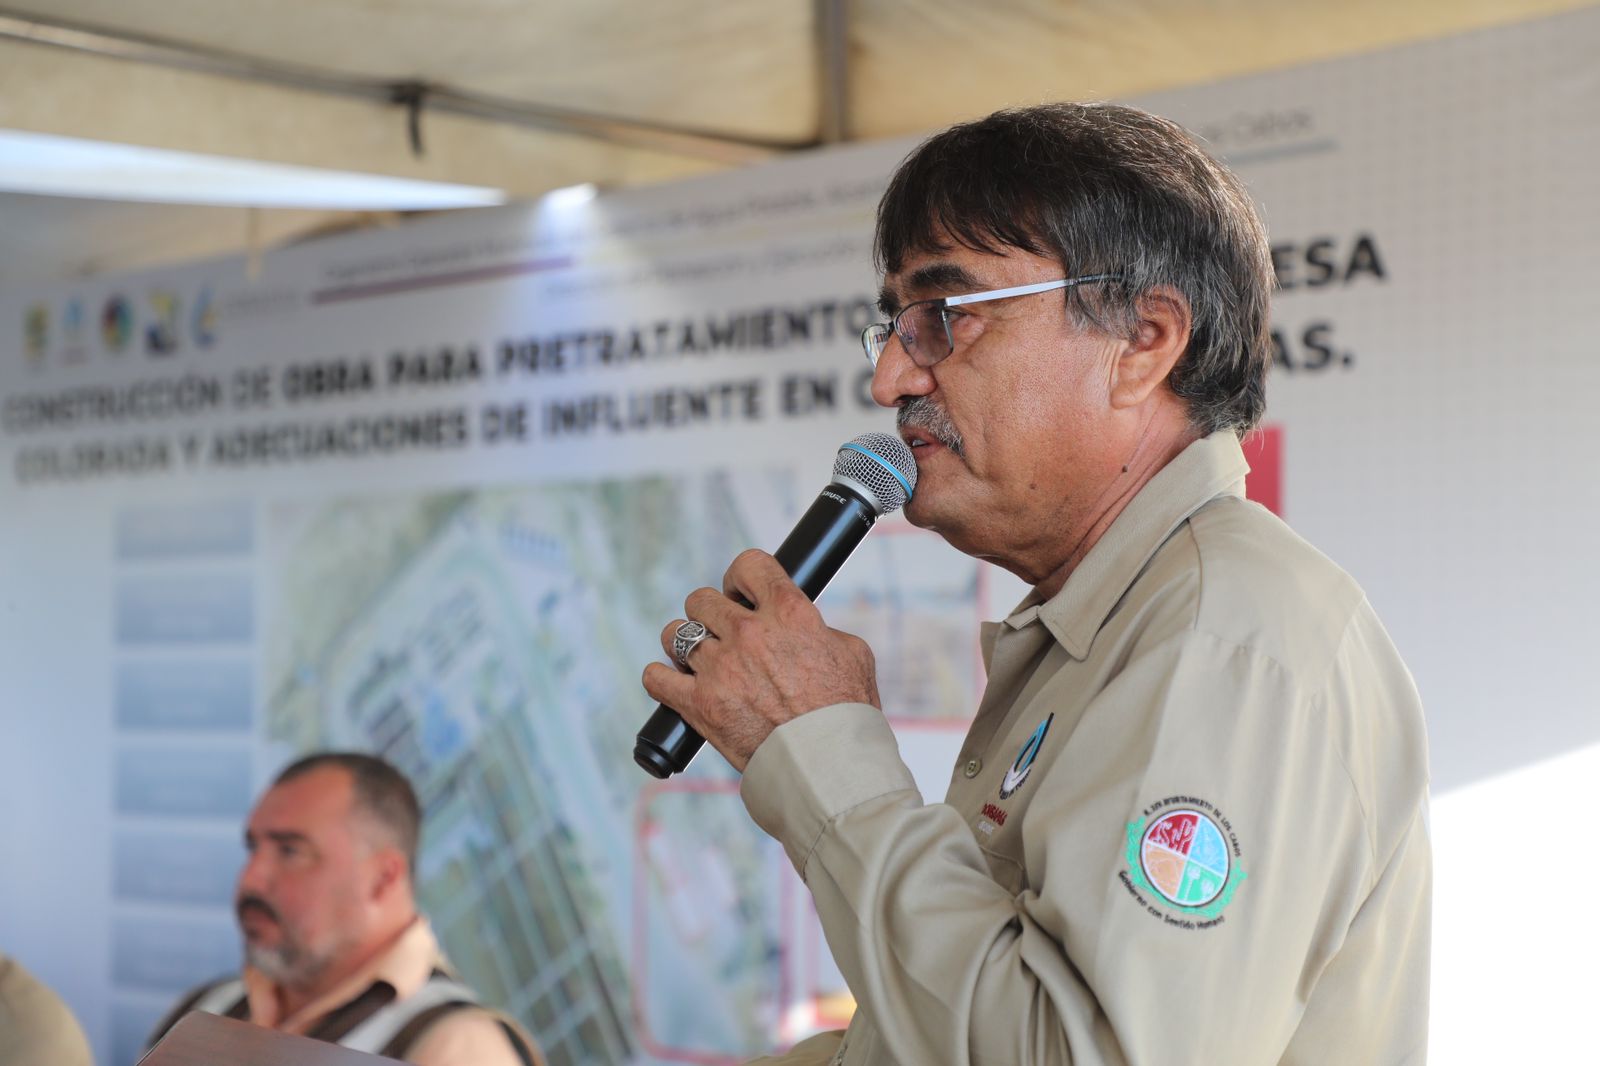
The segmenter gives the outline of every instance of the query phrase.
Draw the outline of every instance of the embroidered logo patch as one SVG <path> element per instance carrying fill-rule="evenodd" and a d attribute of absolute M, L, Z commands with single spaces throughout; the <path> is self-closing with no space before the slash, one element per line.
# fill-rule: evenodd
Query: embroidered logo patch
<path fill-rule="evenodd" d="M 1228 819 L 1209 802 L 1191 797 L 1172 797 L 1152 805 L 1142 817 L 1126 825 L 1128 870 L 1123 876 L 1128 888 L 1152 895 L 1168 907 L 1185 915 L 1184 919 L 1165 918 L 1169 923 L 1199 928 L 1221 923 L 1221 911 L 1229 904 L 1246 875 L 1240 863 L 1240 847 Z M 1147 903 L 1150 912 L 1160 915 L 1161 911 Z"/>
<path fill-rule="evenodd" d="M 1007 799 L 1018 790 L 1028 777 L 1046 734 L 1053 720 L 1053 713 L 1040 723 L 1034 732 L 1022 747 L 1013 763 L 1005 773 L 999 793 L 1001 799 Z"/>

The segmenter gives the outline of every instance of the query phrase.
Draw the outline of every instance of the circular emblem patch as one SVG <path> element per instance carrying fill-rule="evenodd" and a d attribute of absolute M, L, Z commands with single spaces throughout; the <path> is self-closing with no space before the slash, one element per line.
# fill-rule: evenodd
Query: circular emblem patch
<path fill-rule="evenodd" d="M 1230 855 L 1223 833 L 1208 815 L 1192 809 L 1178 809 L 1164 814 L 1149 825 L 1141 839 L 1139 859 L 1142 871 L 1150 886 L 1170 903 L 1184 907 L 1204 907 L 1220 895 L 1229 881 Z"/>

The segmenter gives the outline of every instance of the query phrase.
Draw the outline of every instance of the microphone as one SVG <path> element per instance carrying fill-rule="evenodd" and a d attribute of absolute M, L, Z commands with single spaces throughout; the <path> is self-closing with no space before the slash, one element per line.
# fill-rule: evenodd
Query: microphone
<path fill-rule="evenodd" d="M 918 472 L 909 447 L 896 435 L 867 432 L 840 446 L 831 479 L 773 556 L 808 598 L 814 601 L 879 518 L 903 506 L 913 494 Z M 686 769 L 705 741 L 675 711 L 661 703 L 635 738 L 634 761 L 649 774 L 661 780 Z"/>

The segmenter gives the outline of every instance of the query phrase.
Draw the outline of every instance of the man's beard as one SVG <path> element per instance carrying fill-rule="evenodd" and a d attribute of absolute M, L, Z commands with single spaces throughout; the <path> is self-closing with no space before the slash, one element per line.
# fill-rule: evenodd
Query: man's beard
<path fill-rule="evenodd" d="M 897 428 L 918 430 L 947 448 L 958 457 L 964 456 L 964 443 L 959 432 L 944 409 L 927 396 L 919 396 L 898 407 L 896 418 Z"/>
<path fill-rule="evenodd" d="M 258 896 L 246 896 L 236 904 L 236 911 L 241 917 L 247 907 L 261 911 L 271 918 L 278 927 L 280 939 L 276 946 L 254 944 L 247 938 L 244 942 L 244 960 L 246 965 L 257 970 L 276 984 L 288 987 L 304 987 L 310 985 L 324 971 L 331 960 L 331 952 L 319 954 L 311 952 L 282 921 L 275 909 Z"/>

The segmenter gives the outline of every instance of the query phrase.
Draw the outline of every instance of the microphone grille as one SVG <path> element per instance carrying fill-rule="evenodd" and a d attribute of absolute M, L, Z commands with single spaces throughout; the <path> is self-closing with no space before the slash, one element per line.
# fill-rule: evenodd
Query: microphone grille
<path fill-rule="evenodd" d="M 833 469 L 834 477 L 847 479 L 870 492 L 881 516 L 900 508 L 912 497 L 917 478 L 917 469 L 910 449 L 899 436 L 872 431 L 858 436 L 840 447 Z"/>

